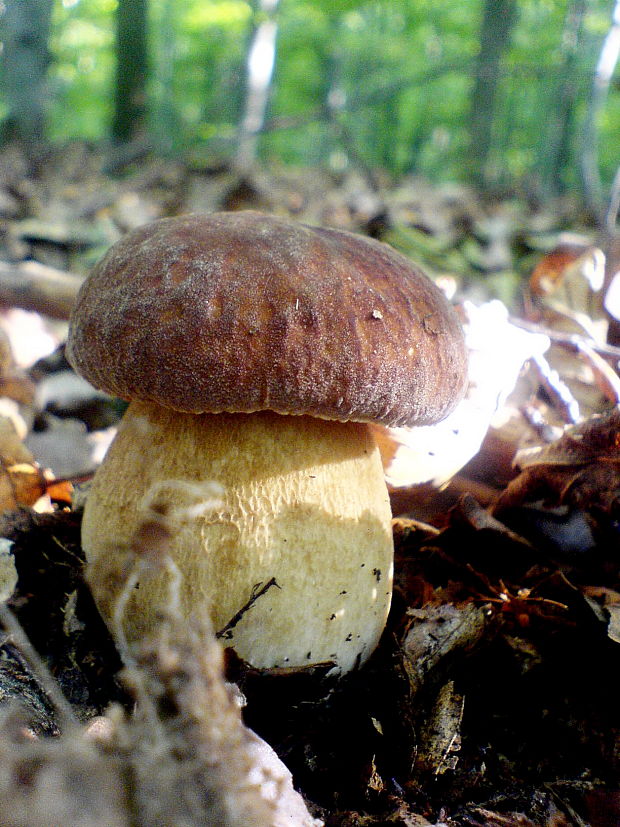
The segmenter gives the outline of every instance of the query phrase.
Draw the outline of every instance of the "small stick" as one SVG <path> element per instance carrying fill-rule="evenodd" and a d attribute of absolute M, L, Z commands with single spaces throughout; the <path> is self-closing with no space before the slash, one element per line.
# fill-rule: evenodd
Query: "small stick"
<path fill-rule="evenodd" d="M 564 420 L 570 424 L 576 424 L 580 419 L 579 405 L 572 393 L 557 371 L 553 369 L 542 355 L 533 355 L 530 360 L 537 370 L 541 384 L 549 395 L 555 407 L 558 408 Z"/>
<path fill-rule="evenodd" d="M 564 332 L 556 331 L 544 326 L 514 317 L 510 317 L 510 322 L 516 326 L 530 332 L 542 334 L 546 335 L 550 340 L 558 344 L 578 348 L 580 343 L 584 342 L 598 354 L 610 360 L 620 361 L 620 347 L 596 342 L 589 337 Z"/>
<path fill-rule="evenodd" d="M 273 576 L 264 584 L 259 583 L 254 586 L 249 600 L 244 605 L 220 631 L 216 632 L 216 639 L 224 638 L 228 639 L 232 636 L 229 633 L 240 621 L 245 613 L 251 608 L 253 604 L 269 590 L 273 586 L 280 588 Z"/>
<path fill-rule="evenodd" d="M 42 687 L 61 718 L 62 728 L 78 727 L 78 722 L 69 702 L 62 692 L 58 683 L 51 673 L 43 659 L 35 649 L 15 615 L 6 604 L 0 603 L 0 620 L 11 640 L 24 656 L 41 682 Z"/>
<path fill-rule="evenodd" d="M 596 384 L 607 399 L 615 405 L 620 404 L 620 378 L 616 372 L 594 348 L 589 343 L 583 342 L 576 342 L 574 346 L 576 352 L 589 366 L 593 372 Z"/>

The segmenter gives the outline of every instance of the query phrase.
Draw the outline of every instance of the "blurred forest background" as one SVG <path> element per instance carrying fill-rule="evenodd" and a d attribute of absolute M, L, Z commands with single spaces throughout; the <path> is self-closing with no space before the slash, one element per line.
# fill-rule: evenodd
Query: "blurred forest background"
<path fill-rule="evenodd" d="M 514 192 L 539 201 L 571 191 L 595 212 L 603 210 L 618 166 L 620 143 L 620 83 L 614 74 L 620 40 L 620 10 L 612 0 L 442 0 L 187 0 L 6 0 L 1 4 L 2 78 L 0 113 L 3 142 L 21 140 L 35 156 L 43 146 L 82 139 L 96 145 L 152 152 L 196 164 L 233 163 L 244 168 L 256 162 L 325 168 L 339 174 L 352 166 L 374 175 L 379 170 L 394 179 L 413 172 L 435 182 L 459 181 L 496 193 Z M 134 156 L 113 154 L 112 166 Z"/>
<path fill-rule="evenodd" d="M 0 539 L 16 538 L 18 583 L 12 607 L 83 720 L 103 713 L 115 692 L 116 655 L 98 620 L 83 616 L 79 511 L 83 490 L 113 438 L 122 406 L 77 377 L 64 358 L 67 321 L 86 273 L 114 241 L 141 224 L 167 215 L 250 208 L 378 237 L 418 261 L 452 301 L 464 324 L 470 358 L 470 385 L 464 402 L 439 426 L 384 434 L 383 457 L 395 516 L 414 515 L 395 522 L 397 586 L 390 627 L 370 673 L 359 670 L 333 694 L 318 674 L 295 683 L 244 683 L 249 723 L 276 748 L 328 827 L 441 824 L 493 827 L 617 826 L 620 822 L 620 658 L 620 580 L 617 555 L 620 506 L 620 0 L 0 0 L 0 516 L 9 512 Z M 27 774 L 13 735 L 0 724 L 0 754 L 10 770 L 0 777 L 0 811 L 14 813 L 16 792 L 39 799 L 45 816 L 18 823 L 49 823 L 48 764 L 40 761 Z M 63 737 L 57 751 L 88 801 L 104 812 L 95 794 L 119 785 L 77 776 Z M 0 644 L 0 697 L 24 696 L 21 655 L 13 682 Z M 47 522 L 11 523 L 11 508 L 40 507 Z M 54 823 L 76 823 L 72 801 Z M 132 757 L 131 784 L 149 774 Z M 181 755 L 174 740 L 152 754 Z M 45 712 L 46 733 L 57 725 Z M 135 742 L 152 743 L 136 728 Z M 163 794 L 178 799 L 176 784 Z"/>
<path fill-rule="evenodd" d="M 59 294 L 58 273 L 32 271 L 31 261 L 81 279 L 104 251 L 125 232 L 154 218 L 182 213 L 251 208 L 379 237 L 424 265 L 433 278 L 449 277 L 473 299 L 500 298 L 513 312 L 523 305 L 523 288 L 541 255 L 552 250 L 566 231 L 580 234 L 579 244 L 599 246 L 607 256 L 604 294 L 620 268 L 617 220 L 620 201 L 620 0 L 315 0 L 17 0 L 0 0 L 0 301 L 25 305 L 24 284 L 51 278 Z M 50 309 L 50 299 L 29 299 L 28 309 L 67 318 L 78 281 L 74 281 L 61 308 Z"/>

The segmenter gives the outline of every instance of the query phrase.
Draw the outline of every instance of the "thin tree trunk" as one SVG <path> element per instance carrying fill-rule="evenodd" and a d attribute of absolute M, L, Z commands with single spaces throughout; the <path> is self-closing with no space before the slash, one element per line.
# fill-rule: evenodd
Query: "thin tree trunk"
<path fill-rule="evenodd" d="M 157 98 L 154 129 L 157 146 L 162 153 L 169 154 L 173 152 L 175 146 L 178 130 L 178 121 L 176 105 L 174 84 L 175 76 L 174 66 L 175 52 L 175 18 L 176 0 L 163 0 L 157 23 L 157 41 L 155 45 L 157 57 L 155 72 L 157 84 Z"/>
<path fill-rule="evenodd" d="M 128 143 L 144 136 L 146 113 L 146 85 L 148 73 L 147 40 L 147 32 L 148 0 L 119 0 L 116 15 L 116 52 L 117 62 L 115 88 L 115 110 L 112 128 L 113 139 L 119 143 Z"/>
<path fill-rule="evenodd" d="M 3 48 L 2 60 L 3 68 L 3 83 L 9 113 L 3 127 L 4 139 L 19 139 L 29 153 L 38 151 L 45 140 L 46 105 L 46 74 L 50 59 L 48 45 L 53 4 L 52 0 L 5 0 L 4 14 L 1 19 Z"/>
<path fill-rule="evenodd" d="M 586 203 L 602 225 L 605 223 L 605 205 L 599 167 L 599 117 L 604 107 L 610 85 L 620 54 L 620 0 L 616 0 L 612 18 L 612 24 L 603 43 L 594 75 L 590 103 L 583 132 L 583 144 L 581 162 L 582 178 Z"/>
<path fill-rule="evenodd" d="M 578 92 L 577 66 L 581 47 L 581 38 L 586 7 L 586 0 L 572 0 L 566 14 L 562 35 L 562 60 L 558 75 L 558 82 L 554 89 L 553 98 L 545 142 L 542 153 L 542 182 L 545 195 L 558 195 L 563 191 L 562 174 L 568 164 L 571 140 L 574 124 L 574 110 Z"/>
<path fill-rule="evenodd" d="M 474 82 L 471 99 L 470 131 L 471 141 L 472 176 L 477 185 L 484 186 L 487 182 L 487 165 L 492 144 L 492 128 L 495 111 L 495 103 L 502 58 L 509 43 L 513 27 L 517 18 L 517 0 L 485 0 L 480 33 L 480 49 L 476 63 Z"/>
<path fill-rule="evenodd" d="M 250 44 L 247 61 L 247 85 L 244 112 L 240 126 L 236 160 L 237 169 L 242 172 L 249 170 L 253 165 L 256 159 L 259 135 L 264 125 L 267 105 L 272 81 L 276 50 L 277 26 L 275 14 L 279 0 L 259 0 L 257 10 L 263 19 L 256 28 Z"/>

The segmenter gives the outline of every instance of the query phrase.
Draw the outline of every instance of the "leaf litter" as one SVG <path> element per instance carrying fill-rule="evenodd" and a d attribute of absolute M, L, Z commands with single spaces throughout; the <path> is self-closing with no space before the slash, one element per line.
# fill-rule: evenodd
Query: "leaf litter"
<path fill-rule="evenodd" d="M 265 171 L 243 188 L 229 175 L 153 163 L 88 190 L 92 202 L 65 197 L 62 165 L 20 191 L 20 207 L 4 218 L 3 259 L 80 273 L 130 225 L 178 210 L 237 206 L 267 209 L 282 203 L 300 219 L 378 233 L 427 263 L 440 281 L 457 274 L 456 305 L 466 322 L 474 366 L 468 397 L 456 425 L 415 445 L 415 434 L 387 434 L 384 455 L 401 458 L 391 478 L 396 554 L 395 592 L 388 627 L 375 654 L 363 668 L 335 681 L 327 665 L 290 670 L 257 671 L 220 646 L 203 618 L 186 627 L 169 607 L 151 640 L 123 663 L 85 585 L 79 538 L 81 486 L 97 463 L 95 442 L 123 413 L 115 400 L 75 395 L 62 358 L 63 323 L 44 324 L 61 348 L 26 371 L 8 356 L 2 363 L 0 466 L 2 581 L 7 595 L 0 646 L 0 795 L 4 825 L 298 824 L 478 827 L 499 825 L 604 827 L 620 823 L 620 770 L 618 505 L 619 387 L 615 317 L 606 306 L 600 241 L 592 231 L 575 240 L 560 235 L 574 215 L 529 216 L 526 209 L 491 212 L 469 192 L 442 194 L 411 180 L 362 200 L 381 211 L 381 222 L 354 205 L 364 181 L 331 182 Z M 166 563 L 166 514 L 159 531 L 144 530 L 135 547 L 137 566 Z M 486 291 L 489 284 L 514 284 L 507 272 L 532 279 L 512 315 Z M 55 455 L 26 437 L 47 434 L 50 445 L 65 435 L 62 472 L 54 474 Z M 515 345 L 493 364 L 498 341 Z M 48 377 L 42 410 L 33 394 Z M 474 271 L 487 274 L 483 300 Z M 83 166 L 96 178 L 95 158 Z M 40 292 L 29 300 L 42 311 Z M 422 444 L 423 465 L 413 467 Z M 9 311 L 2 322 L 11 338 Z"/>

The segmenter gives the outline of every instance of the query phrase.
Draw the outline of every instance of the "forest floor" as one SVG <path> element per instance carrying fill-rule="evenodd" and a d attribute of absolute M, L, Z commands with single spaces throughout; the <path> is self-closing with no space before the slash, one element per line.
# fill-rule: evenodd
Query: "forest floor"
<path fill-rule="evenodd" d="M 592 226 L 569 199 L 541 206 L 516 195 L 488 200 L 463 187 L 348 173 L 336 175 L 310 170 L 262 170 L 242 179 L 224 167 L 205 169 L 144 157 L 112 175 L 103 171 L 100 153 L 80 144 L 54 154 L 34 173 L 13 148 L 0 156 L 0 539 L 0 580 L 5 636 L 0 646 L 0 701 L 4 710 L 0 735 L 0 823 L 9 825 L 237 824 L 204 808 L 192 816 L 175 810 L 186 786 L 206 784 L 209 801 L 236 791 L 201 713 L 190 713 L 182 682 L 167 681 L 162 651 L 183 665 L 186 681 L 213 682 L 215 654 L 200 674 L 183 659 L 194 650 L 172 618 L 172 633 L 121 674 L 121 660 L 83 579 L 79 507 L 123 408 L 75 378 L 63 355 L 66 320 L 76 286 L 102 252 L 128 230 L 148 220 L 181 212 L 252 208 L 383 238 L 422 263 L 451 298 L 465 325 L 472 366 L 469 393 L 447 424 L 413 434 L 399 429 L 380 438 L 393 505 L 396 558 L 394 599 L 387 628 L 377 650 L 363 667 L 335 680 L 326 665 L 303 670 L 255 670 L 226 651 L 225 677 L 244 693 L 244 723 L 271 745 L 290 770 L 312 816 L 330 827 L 378 825 L 470 827 L 614 827 L 620 823 L 620 568 L 618 554 L 620 503 L 620 358 L 610 264 L 617 243 Z M 150 743 L 169 774 L 157 775 L 142 745 Z M 158 805 L 160 821 L 136 810 L 149 797 Z M 150 720 L 132 711 L 134 698 L 156 710 Z M 197 744 L 215 753 L 196 765 Z"/>

